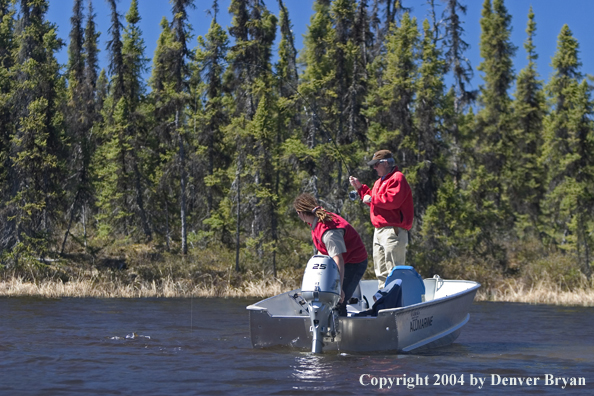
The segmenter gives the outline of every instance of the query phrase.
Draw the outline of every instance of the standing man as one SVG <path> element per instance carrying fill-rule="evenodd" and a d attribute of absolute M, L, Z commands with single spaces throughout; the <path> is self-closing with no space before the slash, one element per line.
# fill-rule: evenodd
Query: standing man
<path fill-rule="evenodd" d="M 368 186 L 361 183 L 357 178 L 350 176 L 349 180 L 351 184 L 357 191 L 363 202 L 370 206 L 370 218 L 375 229 L 373 247 L 373 256 L 375 272 L 379 282 L 379 288 L 383 288 L 388 275 L 393 267 L 399 265 L 405 265 L 406 247 L 408 243 L 408 231 L 412 226 L 414 214 L 412 191 L 405 177 L 396 166 L 392 153 L 388 150 L 380 150 L 375 153 L 368 164 L 376 170 L 379 177 L 370 191 Z"/>

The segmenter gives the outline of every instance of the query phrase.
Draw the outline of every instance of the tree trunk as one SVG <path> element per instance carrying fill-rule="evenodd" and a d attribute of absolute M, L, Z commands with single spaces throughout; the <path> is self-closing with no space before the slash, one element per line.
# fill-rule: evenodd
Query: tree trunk
<path fill-rule="evenodd" d="M 170 235 L 169 218 L 167 196 L 165 196 L 165 205 L 166 225 L 166 245 L 167 251 L 170 251 Z"/>
<path fill-rule="evenodd" d="M 78 191 L 71 206 L 70 211 L 70 216 L 68 226 L 66 231 L 64 237 L 62 245 L 60 252 L 60 256 L 64 253 L 65 247 L 67 240 L 70 231 L 74 216 L 76 212 L 76 208 L 79 195 Z"/>
<path fill-rule="evenodd" d="M 144 206 L 143 198 L 142 194 L 141 177 L 136 158 L 135 156 L 133 166 L 135 175 L 136 193 L 136 202 L 139 209 L 143 230 L 149 242 L 152 240 L 152 232 L 148 222 L 148 220 Z"/>
<path fill-rule="evenodd" d="M 239 266 L 239 262 L 240 240 L 240 196 L 241 198 L 240 191 L 240 179 L 241 163 L 238 157 L 237 172 L 236 170 L 237 190 L 237 209 L 236 232 L 236 258 L 235 269 L 238 273 L 240 269 Z"/>
<path fill-rule="evenodd" d="M 83 234 L 84 246 L 86 250 L 87 248 L 87 235 L 86 216 L 86 207 L 87 203 L 85 202 L 84 201 L 82 208 L 82 218 L 83 230 Z"/>
<path fill-rule="evenodd" d="M 175 126 L 178 133 L 179 144 L 180 164 L 180 173 L 181 195 L 180 199 L 181 231 L 181 250 L 183 255 L 187 255 L 187 235 L 186 212 L 186 185 L 185 162 L 185 154 L 183 140 L 181 132 L 180 133 L 178 129 L 179 123 L 179 110 L 176 110 Z"/>

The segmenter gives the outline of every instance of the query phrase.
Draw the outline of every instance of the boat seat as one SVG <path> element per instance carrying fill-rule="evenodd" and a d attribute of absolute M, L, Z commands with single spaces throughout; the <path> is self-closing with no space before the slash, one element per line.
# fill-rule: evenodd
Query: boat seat
<path fill-rule="evenodd" d="M 395 266 L 386 279 L 386 285 L 390 284 L 393 280 L 400 279 L 402 280 L 402 306 L 407 306 L 423 302 L 425 291 L 425 286 L 422 278 L 412 266 Z"/>
<path fill-rule="evenodd" d="M 395 279 L 374 295 L 377 299 L 371 308 L 367 310 L 356 313 L 349 313 L 349 317 L 373 316 L 377 316 L 379 310 L 395 308 L 398 308 L 402 306 L 401 279 Z"/>

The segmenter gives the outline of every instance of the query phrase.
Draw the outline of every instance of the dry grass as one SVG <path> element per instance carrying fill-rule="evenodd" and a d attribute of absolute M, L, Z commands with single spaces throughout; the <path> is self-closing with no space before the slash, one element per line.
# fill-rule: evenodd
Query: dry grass
<path fill-rule="evenodd" d="M 275 295 L 294 289 L 298 287 L 295 281 L 283 281 L 279 279 L 251 280 L 244 281 L 238 286 L 233 286 L 229 283 L 210 282 L 199 284 L 183 280 L 176 281 L 169 279 L 159 282 L 136 282 L 128 285 L 118 281 L 104 282 L 93 279 L 82 279 L 66 282 L 59 280 L 47 280 L 39 282 L 27 282 L 20 278 L 14 278 L 0 282 L 0 296 L 32 296 L 48 298 L 74 297 L 79 298 L 89 297 L 100 298 L 129 298 L 220 297 L 231 298 L 248 297 L 263 298 Z M 476 301 L 516 302 L 535 304 L 578 306 L 594 306 L 594 288 L 583 288 L 572 291 L 566 291 L 551 282 L 545 281 L 530 287 L 513 279 L 496 289 L 479 289 L 476 297 Z"/>
<path fill-rule="evenodd" d="M 531 286 L 529 286 L 516 280 L 508 280 L 501 286 L 495 289 L 479 289 L 476 299 L 478 301 L 518 302 L 523 303 L 574 306 L 594 306 L 594 287 L 582 287 L 569 291 L 550 281 L 546 280 L 541 281 Z"/>
<path fill-rule="evenodd" d="M 19 268 L 3 269 L 0 264 L 0 296 L 33 296 L 47 298 L 73 297 L 114 298 L 237 297 L 248 297 L 263 298 L 298 288 L 301 278 L 302 270 L 283 262 L 276 278 L 271 273 L 270 269 L 251 257 L 241 256 L 241 271 L 237 272 L 229 263 L 235 261 L 235 252 L 227 249 L 216 249 L 196 250 L 184 258 L 172 253 L 161 252 L 146 245 L 131 245 L 120 251 L 110 251 L 93 260 L 83 254 L 77 255 L 71 254 L 66 258 L 48 265 L 42 265 L 36 262 L 21 264 Z M 303 261 L 289 257 L 297 262 Z"/>
<path fill-rule="evenodd" d="M 139 298 L 162 297 L 169 298 L 180 297 L 267 297 L 297 288 L 292 282 L 284 282 L 279 279 L 253 280 L 246 281 L 238 287 L 213 283 L 208 284 L 195 284 L 191 281 L 166 279 L 160 282 L 138 282 L 127 284 L 118 281 L 106 282 L 101 282 L 94 279 L 82 279 L 65 282 L 59 280 L 47 280 L 36 282 L 25 281 L 21 278 L 14 278 L 0 282 L 0 296 L 32 296 L 48 298 L 74 297 L 79 298 L 89 297 L 102 298 Z"/>

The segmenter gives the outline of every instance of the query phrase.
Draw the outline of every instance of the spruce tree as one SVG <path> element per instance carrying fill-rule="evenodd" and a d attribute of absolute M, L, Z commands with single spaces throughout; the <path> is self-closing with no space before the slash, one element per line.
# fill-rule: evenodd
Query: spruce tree
<path fill-rule="evenodd" d="M 338 0 L 331 3 L 330 14 L 333 21 L 328 52 L 329 57 L 334 60 L 333 67 L 329 71 L 328 97 L 329 101 L 328 112 L 328 122 L 325 133 L 325 139 L 332 144 L 327 146 L 331 151 L 336 153 L 329 158 L 333 161 L 330 169 L 336 170 L 336 182 L 329 186 L 331 192 L 332 204 L 337 212 L 341 211 L 341 203 L 346 193 L 348 175 L 343 174 L 343 168 L 345 157 L 342 149 L 347 152 L 352 150 L 351 144 L 355 141 L 355 137 L 363 137 L 365 132 L 357 128 L 365 125 L 361 121 L 359 110 L 364 97 L 365 91 L 362 87 L 364 83 L 364 69 L 366 65 L 363 63 L 359 45 L 361 38 L 361 29 L 365 29 L 366 20 L 359 21 L 358 29 L 355 28 L 357 12 L 355 0 Z M 348 167 L 344 172 L 348 172 Z"/>
<path fill-rule="evenodd" d="M 281 83 L 280 90 L 281 96 L 288 97 L 296 95 L 296 86 L 292 85 L 298 83 L 297 58 L 297 50 L 295 47 L 293 31 L 287 8 L 282 0 L 278 0 L 279 6 L 279 24 L 281 35 L 281 40 L 279 46 L 279 62 L 276 67 L 276 73 Z"/>
<path fill-rule="evenodd" d="M 86 142 L 88 145 L 84 156 L 89 162 L 89 169 L 90 188 L 93 188 L 94 177 L 92 167 L 92 159 L 97 146 L 97 139 L 98 133 L 94 132 L 100 129 L 101 117 L 103 102 L 106 96 L 107 78 L 103 72 L 104 85 L 100 85 L 100 79 L 98 74 L 99 66 L 98 55 L 100 51 L 98 42 L 100 33 L 96 31 L 95 16 L 92 0 L 88 0 L 87 17 L 84 35 L 84 52 L 86 56 L 85 60 L 84 79 L 84 88 L 83 97 L 87 121 L 91 128 Z M 87 216 L 95 213 L 90 211 L 94 206 L 94 201 L 96 196 L 96 192 L 91 190 L 88 197 L 82 200 L 82 210 L 81 217 L 83 228 L 83 244 L 87 247 Z"/>
<path fill-rule="evenodd" d="M 310 159 L 304 166 L 310 173 L 311 180 L 309 189 L 316 195 L 324 196 L 327 205 L 332 211 L 341 212 L 348 185 L 346 173 L 361 160 L 359 153 L 365 142 L 367 125 L 361 112 L 367 91 L 367 66 L 368 56 L 367 47 L 370 43 L 370 31 L 366 0 L 358 5 L 352 0 L 342 0 L 337 2 L 317 1 L 314 5 L 315 14 L 311 18 L 311 24 L 305 37 L 305 46 L 301 59 L 305 66 L 299 90 L 304 99 L 308 124 L 305 142 L 312 150 L 309 155 Z"/>
<path fill-rule="evenodd" d="M 331 136 L 327 136 L 327 129 L 323 123 L 327 121 L 331 112 L 330 107 L 333 101 L 327 94 L 333 66 L 333 61 L 330 55 L 330 43 L 329 38 L 333 29 L 330 13 L 330 5 L 328 0 L 316 0 L 313 5 L 314 14 L 310 17 L 310 24 L 304 37 L 304 47 L 301 52 L 300 63 L 304 63 L 304 68 L 299 86 L 300 95 L 304 98 L 304 109 L 307 120 L 303 142 L 309 150 L 302 158 L 303 166 L 310 177 L 308 189 L 317 199 L 321 195 L 326 195 L 331 184 L 331 172 L 334 166 L 327 154 L 332 149 L 331 145 L 325 144 Z M 323 181 L 322 186 L 318 185 Z"/>
<path fill-rule="evenodd" d="M 138 25 L 141 19 L 138 9 L 138 0 L 132 0 L 126 16 L 127 25 L 124 31 L 122 52 L 124 68 L 124 96 L 129 106 L 130 124 L 127 133 L 131 139 L 132 151 L 129 153 L 133 184 L 134 198 L 132 206 L 139 219 L 145 238 L 150 241 L 152 237 L 152 232 L 146 205 L 148 188 L 146 184 L 147 174 L 151 170 L 146 166 L 150 159 L 146 159 L 146 148 L 151 147 L 148 142 L 146 118 L 142 108 L 145 91 L 145 84 L 142 76 L 147 69 L 148 60 L 144 55 L 145 47 L 142 32 Z"/>
<path fill-rule="evenodd" d="M 68 102 L 65 111 L 66 126 L 71 146 L 68 171 L 72 176 L 68 178 L 73 182 L 67 188 L 71 195 L 67 199 L 69 203 L 67 227 L 62 244 L 61 251 L 63 253 L 72 224 L 79 211 L 80 202 L 88 199 L 90 194 L 89 161 L 88 151 L 89 145 L 86 141 L 90 128 L 86 112 L 84 71 L 85 67 L 83 16 L 83 7 L 82 0 L 75 0 L 71 20 L 70 42 L 68 48 L 68 63 L 67 67 L 68 83 Z"/>
<path fill-rule="evenodd" d="M 249 243 L 255 247 L 260 259 L 264 259 L 264 252 L 270 252 L 269 246 L 275 242 L 270 243 L 272 225 L 276 220 L 274 186 L 273 143 L 276 135 L 277 109 L 277 97 L 274 91 L 274 81 L 272 75 L 272 48 L 276 35 L 277 18 L 270 12 L 261 0 L 254 0 L 250 5 L 250 23 L 248 27 L 249 40 L 246 44 L 246 54 L 251 66 L 248 70 L 248 80 L 251 85 L 245 87 L 249 93 L 251 105 L 256 110 L 247 128 L 245 152 L 247 160 L 246 169 L 249 183 L 244 187 L 244 194 L 248 201 L 248 209 L 253 215 L 251 219 L 251 233 Z"/>
<path fill-rule="evenodd" d="M 236 93 L 242 90 L 242 85 L 246 81 L 249 68 L 254 66 L 249 63 L 247 52 L 245 48 L 249 39 L 248 34 L 248 26 L 249 18 L 248 1 L 244 0 L 232 0 L 229 8 L 229 12 L 232 16 L 232 23 L 229 29 L 229 34 L 235 41 L 235 45 L 231 48 L 230 57 L 230 66 L 227 70 L 225 77 L 226 90 Z M 244 95 L 235 95 L 237 100 L 235 110 L 235 114 L 246 114 L 251 118 L 254 112 L 250 103 L 252 99 L 246 94 Z"/>
<path fill-rule="evenodd" d="M 252 96 L 243 87 L 247 80 L 248 70 L 254 66 L 250 64 L 245 46 L 248 41 L 248 23 L 249 19 L 248 4 L 247 0 L 232 0 L 228 10 L 232 17 L 232 23 L 229 29 L 229 35 L 234 38 L 235 44 L 231 49 L 229 55 L 230 64 L 225 75 L 225 89 L 233 95 L 235 100 L 235 105 L 232 113 L 234 117 L 228 129 L 228 134 L 233 136 L 236 154 L 235 164 L 234 199 L 236 207 L 235 214 L 235 247 L 236 253 L 235 270 L 239 271 L 240 238 L 242 218 L 242 169 L 246 159 L 242 134 L 245 129 L 246 119 L 251 119 L 254 113 Z"/>
<path fill-rule="evenodd" d="M 140 20 L 137 1 L 133 0 L 126 15 L 127 25 L 122 35 L 112 30 L 110 71 L 120 70 L 121 75 L 114 75 L 107 100 L 108 105 L 104 112 L 105 120 L 102 139 L 103 143 L 98 152 L 96 170 L 99 177 L 98 202 L 101 212 L 98 217 L 101 225 L 101 235 L 108 236 L 114 231 L 132 237 L 135 241 L 142 234 L 146 240 L 152 240 L 152 232 L 146 207 L 147 193 L 146 180 L 143 157 L 146 138 L 146 127 L 141 109 L 141 102 L 144 92 L 142 77 L 147 61 L 144 57 L 144 44 L 138 24 Z M 117 10 L 112 9 L 112 16 L 117 15 Z M 113 51 L 118 49 L 122 50 L 119 54 Z M 123 40 L 118 44 L 120 36 Z"/>
<path fill-rule="evenodd" d="M 480 43 L 483 60 L 479 68 L 484 74 L 485 84 L 481 88 L 479 113 L 475 116 L 471 107 L 466 115 L 456 103 L 462 90 L 451 89 L 445 97 L 445 124 L 449 132 L 447 143 L 452 142 L 452 158 L 454 162 L 452 178 L 446 177 L 438 192 L 436 202 L 428 207 L 423 220 L 419 253 L 414 259 L 433 270 L 439 270 L 442 262 L 466 260 L 469 266 L 491 263 L 495 272 L 505 269 L 507 259 L 502 239 L 503 232 L 509 232 L 511 223 L 504 194 L 504 175 L 512 153 L 512 133 L 511 100 L 507 93 L 513 81 L 512 58 L 515 48 L 509 39 L 511 19 L 501 0 L 495 0 L 492 7 L 490 0 L 485 0 L 481 22 L 482 34 Z M 459 82 L 463 81 L 461 74 Z"/>
<path fill-rule="evenodd" d="M 9 71 L 13 64 L 13 59 L 12 54 L 14 43 L 13 35 L 14 23 L 14 11 L 10 8 L 10 4 L 9 0 L 0 0 L 0 207 L 5 208 L 6 202 L 8 198 L 8 175 L 10 170 L 9 165 L 9 157 L 10 137 L 12 134 L 12 126 L 10 106 L 10 95 L 12 87 L 12 80 Z M 5 225 L 5 216 L 4 209 L 0 209 L 0 218 Z M 4 227 L 0 225 L 0 247 L 2 244 Z"/>
<path fill-rule="evenodd" d="M 156 126 L 153 130 L 158 133 L 159 151 L 161 158 L 156 175 L 157 199 L 166 217 L 160 223 L 165 223 L 165 235 L 167 246 L 170 246 L 172 226 L 179 227 L 180 249 L 183 255 L 188 251 L 187 238 L 188 229 L 187 218 L 187 174 L 188 160 L 187 147 L 188 143 L 186 115 L 185 108 L 189 98 L 189 73 L 187 41 L 189 37 L 187 8 L 192 6 L 192 1 L 181 0 L 172 2 L 173 19 L 170 25 L 164 17 L 161 23 L 162 30 L 153 59 L 153 69 L 150 83 L 152 88 L 151 98 L 154 109 Z M 174 215 L 176 206 L 178 215 Z M 172 220 L 179 219 L 179 223 Z"/>
<path fill-rule="evenodd" d="M 264 253 L 274 249 L 276 241 L 272 234 L 273 226 L 277 221 L 277 215 L 276 211 L 278 198 L 275 194 L 275 179 L 277 175 L 274 155 L 279 153 L 274 148 L 275 140 L 277 136 L 277 120 L 278 116 L 277 97 L 274 91 L 269 88 L 273 86 L 272 76 L 268 75 L 257 82 L 258 106 L 254 119 L 248 124 L 249 139 L 253 142 L 253 150 L 246 152 L 249 165 L 245 167 L 249 177 L 253 182 L 244 186 L 244 193 L 249 199 L 249 207 L 253 212 L 251 223 L 252 232 L 247 244 L 254 247 L 261 260 L 264 259 Z"/>
<path fill-rule="evenodd" d="M 73 13 L 71 20 L 71 29 L 69 37 L 70 41 L 69 40 L 68 52 L 69 56 L 67 69 L 68 70 L 70 85 L 80 85 L 83 77 L 83 73 L 85 66 L 83 50 L 84 35 L 83 28 L 83 0 L 74 0 Z"/>
<path fill-rule="evenodd" d="M 376 59 L 372 68 L 382 70 L 382 74 L 371 81 L 370 93 L 367 98 L 367 108 L 365 113 L 370 123 L 369 130 L 370 139 L 373 143 L 373 150 L 384 148 L 391 150 L 395 154 L 396 162 L 401 168 L 409 166 L 415 163 L 415 157 L 413 149 L 415 139 L 413 129 L 413 112 L 418 68 L 416 62 L 417 57 L 416 53 L 419 41 L 416 18 L 411 19 L 409 14 L 405 12 L 399 27 L 393 26 L 386 40 L 386 53 Z"/>
<path fill-rule="evenodd" d="M 444 99 L 444 85 L 443 81 L 444 69 L 444 63 L 434 42 L 430 23 L 426 19 L 423 24 L 423 39 L 421 45 L 419 75 L 415 85 L 415 90 L 414 137 L 402 144 L 413 153 L 412 165 L 408 170 L 407 178 L 413 189 L 413 197 L 415 201 L 415 216 L 420 220 L 426 209 L 433 202 L 441 181 L 447 172 L 447 163 L 444 157 L 444 142 L 440 137 L 443 133 L 441 126 L 441 119 L 443 115 Z"/>
<path fill-rule="evenodd" d="M 402 4 L 402 0 L 382 0 L 385 4 L 385 23 L 386 31 L 390 31 L 389 30 L 390 25 L 395 24 L 398 16 L 411 11 L 410 9 L 403 6 Z"/>
<path fill-rule="evenodd" d="M 11 50 L 13 49 L 13 41 L 14 17 L 14 10 L 12 9 L 10 0 L 0 0 L 0 57 L 1 65 L 4 69 L 10 67 Z"/>
<path fill-rule="evenodd" d="M 150 81 L 149 82 L 152 90 L 150 96 L 151 104 L 154 109 L 154 123 L 153 132 L 158 143 L 157 151 L 159 160 L 156 165 L 155 175 L 151 179 L 155 189 L 155 229 L 164 239 L 167 249 L 171 247 L 177 198 L 176 194 L 178 190 L 176 181 L 174 177 L 176 168 L 176 146 L 173 142 L 175 138 L 171 126 L 175 122 L 172 116 L 175 112 L 174 101 L 170 98 L 174 95 L 173 82 L 168 63 L 174 50 L 174 36 L 167 19 L 163 17 L 160 25 L 161 31 L 153 59 Z"/>
<path fill-rule="evenodd" d="M 511 59 L 517 48 L 510 41 L 511 29 L 511 18 L 501 0 L 494 0 L 492 6 L 490 0 L 485 0 L 482 13 L 480 49 L 483 60 L 478 69 L 483 72 L 484 85 L 481 86 L 479 100 L 481 107 L 476 117 L 472 139 L 475 151 L 470 161 L 467 173 L 463 176 L 462 183 L 467 185 L 467 193 L 471 203 L 475 206 L 476 222 L 481 228 L 479 243 L 475 248 L 487 257 L 493 258 L 496 264 L 505 270 L 507 261 L 501 235 L 513 226 L 513 218 L 504 194 L 504 172 L 511 157 L 513 148 L 512 134 L 513 128 L 511 110 L 511 99 L 508 93 L 514 78 Z"/>
<path fill-rule="evenodd" d="M 372 53 L 372 59 L 378 56 L 384 51 L 385 47 L 386 37 L 390 34 L 391 26 L 397 24 L 398 17 L 403 15 L 407 12 L 411 12 L 409 8 L 403 7 L 402 0 L 374 0 L 370 21 L 373 33 L 376 39 L 373 46 Z"/>
<path fill-rule="evenodd" d="M 111 77 L 110 82 L 110 90 L 114 99 L 111 106 L 115 106 L 123 95 L 124 88 L 124 84 L 123 80 L 124 76 L 124 66 L 122 52 L 122 43 L 121 36 L 122 32 L 121 15 L 118 13 L 116 0 L 107 0 L 109 4 L 111 12 L 111 24 L 108 30 L 111 38 L 107 43 L 107 48 L 110 57 L 109 64 L 109 72 Z"/>
<path fill-rule="evenodd" d="M 350 84 L 348 89 L 347 106 L 345 113 L 347 122 L 346 129 L 346 134 L 349 139 L 363 143 L 366 143 L 367 127 L 367 123 L 361 112 L 365 98 L 367 95 L 368 66 L 370 58 L 369 49 L 372 45 L 372 34 L 370 29 L 368 11 L 367 0 L 361 0 L 357 8 L 354 20 L 351 37 L 352 60 Z"/>
<path fill-rule="evenodd" d="M 460 113 L 469 104 L 474 100 L 476 93 L 467 89 L 467 85 L 471 82 L 473 75 L 473 70 L 471 65 L 464 52 L 469 48 L 469 44 L 463 39 L 464 33 L 463 22 L 460 15 L 466 15 L 467 7 L 461 4 L 460 0 L 446 0 L 446 6 L 442 18 L 445 24 L 445 30 L 443 40 L 443 50 L 447 69 L 455 79 L 453 84 L 455 95 L 454 109 L 456 113 Z"/>
<path fill-rule="evenodd" d="M 7 216 L 1 220 L 4 225 L 2 250 L 11 256 L 14 265 L 21 254 L 35 254 L 38 258 L 46 254 L 63 211 L 65 146 L 63 120 L 60 110 L 63 101 L 64 85 L 59 73 L 59 66 L 54 55 L 62 45 L 55 33 L 55 26 L 44 19 L 48 6 L 47 1 L 34 1 L 22 0 L 19 5 L 18 26 L 14 34 L 13 64 L 9 72 L 13 85 L 10 95 L 10 105 L 13 110 L 14 122 L 11 132 L 8 163 L 11 169 L 8 182 L 10 191 L 5 212 Z"/>
<path fill-rule="evenodd" d="M 96 198 L 99 238 L 114 238 L 114 234 L 128 237 L 135 232 L 132 223 L 133 213 L 130 206 L 130 191 L 131 185 L 127 152 L 132 150 L 126 132 L 129 118 L 128 105 L 124 98 L 124 65 L 122 51 L 123 44 L 121 40 L 122 28 L 116 0 L 108 0 L 111 12 L 111 25 L 109 29 L 110 39 L 107 44 L 109 59 L 108 71 L 110 75 L 107 93 L 104 99 L 102 130 L 99 139 L 99 145 L 95 154 L 93 168 L 95 172 L 97 194 Z"/>
<path fill-rule="evenodd" d="M 187 198 L 186 193 L 187 184 L 186 155 L 186 144 L 184 136 L 185 121 L 183 109 L 184 105 L 187 100 L 187 82 L 189 72 L 187 62 L 189 54 L 187 46 L 187 42 L 189 34 L 187 21 L 188 19 L 187 9 L 193 6 L 193 0 L 171 0 L 173 17 L 171 24 L 172 31 L 174 35 L 174 44 L 172 56 L 172 72 L 174 81 L 175 99 L 175 128 L 177 133 L 180 186 L 180 209 L 181 231 L 181 251 L 183 255 L 187 254 L 187 207 L 186 202 Z"/>
<path fill-rule="evenodd" d="M 62 243 L 61 252 L 63 252 L 74 221 L 80 217 L 83 230 L 82 240 L 85 248 L 87 247 L 87 217 L 95 199 L 95 194 L 93 182 L 92 159 L 97 143 L 96 138 L 97 134 L 100 108 L 97 103 L 96 94 L 98 62 L 98 43 L 99 33 L 95 32 L 94 14 L 92 0 L 88 1 L 87 25 L 83 28 L 83 5 L 81 0 L 74 2 L 69 48 L 68 75 L 68 102 L 65 111 L 67 131 L 70 143 L 68 171 L 70 175 L 68 189 L 69 195 L 67 200 L 69 204 L 66 229 Z"/>
<path fill-rule="evenodd" d="M 279 7 L 280 11 L 279 20 L 281 37 L 278 54 L 279 59 L 275 67 L 276 83 L 280 99 L 279 118 L 279 134 L 278 145 L 286 139 L 279 137 L 283 134 L 285 138 L 300 138 L 301 132 L 300 130 L 303 123 L 302 116 L 302 110 L 303 102 L 299 95 L 298 88 L 297 51 L 295 47 L 294 39 L 291 22 L 289 18 L 288 12 L 282 0 L 279 0 Z"/>
<path fill-rule="evenodd" d="M 484 166 L 487 172 L 493 176 L 493 198 L 497 207 L 501 207 L 503 203 L 501 199 L 502 191 L 502 173 L 507 161 L 510 157 L 512 148 L 510 116 L 511 99 L 507 93 L 514 80 L 512 58 L 516 50 L 510 39 L 511 31 L 511 17 L 504 5 L 502 0 L 494 0 L 491 7 L 491 0 L 485 0 L 482 12 L 480 50 L 483 60 L 478 68 L 483 74 L 484 85 L 480 89 L 480 103 L 482 107 L 477 116 L 477 124 L 475 128 L 475 136 L 480 165 Z"/>
<path fill-rule="evenodd" d="M 98 121 L 101 108 L 97 100 L 98 74 L 99 67 L 98 54 L 99 54 L 98 41 L 100 34 L 96 30 L 94 8 L 93 10 L 92 0 L 89 0 L 87 8 L 88 9 L 87 20 L 84 33 L 84 43 L 83 45 L 86 58 L 84 73 L 85 100 L 85 104 L 87 108 L 87 116 L 94 122 Z"/>
<path fill-rule="evenodd" d="M 261 167 L 262 162 L 270 164 L 271 148 L 267 139 L 268 133 L 261 134 L 253 128 L 256 112 L 261 113 L 258 125 L 270 125 L 270 117 L 274 117 L 276 111 L 262 111 L 260 102 L 273 88 L 271 57 L 273 44 L 275 39 L 277 19 L 266 7 L 261 0 L 232 0 L 229 10 L 233 17 L 232 26 L 229 30 L 230 35 L 235 38 L 235 44 L 229 52 L 230 64 L 225 77 L 226 86 L 235 99 L 235 109 L 227 133 L 234 141 L 237 153 L 235 171 L 236 175 L 234 192 L 237 207 L 236 214 L 236 269 L 238 266 L 240 232 L 243 227 L 251 229 L 249 241 L 262 259 L 265 249 L 263 243 L 269 236 L 273 214 L 271 202 L 274 198 L 270 192 L 272 176 L 274 169 L 270 166 Z M 266 96 L 267 103 L 275 108 L 274 100 Z"/>
<path fill-rule="evenodd" d="M 485 207 L 477 207 L 474 194 L 477 189 L 475 185 L 481 181 L 477 179 L 468 181 L 469 185 L 467 189 L 460 189 L 452 176 L 446 176 L 443 181 L 437 193 L 435 202 L 426 209 L 419 232 L 419 238 L 414 240 L 411 249 L 415 253 L 411 257 L 411 264 L 422 273 L 438 273 L 448 277 L 463 276 L 457 271 L 459 263 L 464 262 L 464 268 L 463 272 L 472 271 L 475 265 L 479 271 L 485 271 L 484 265 L 499 257 L 495 253 L 500 252 L 489 238 L 490 234 L 486 233 L 482 228 L 485 221 L 495 220 L 491 217 L 485 217 L 493 213 Z"/>
<path fill-rule="evenodd" d="M 102 114 L 103 114 L 108 110 L 104 108 L 104 105 L 108 95 L 109 85 L 109 80 L 107 76 L 105 69 L 101 69 L 97 78 L 96 85 L 96 106 L 97 110 L 101 111 L 100 117 L 103 118 Z M 87 72 L 87 77 L 89 74 Z"/>
<path fill-rule="evenodd" d="M 93 163 L 97 180 L 95 188 L 97 192 L 96 203 L 98 212 L 96 216 L 98 225 L 99 237 L 113 243 L 117 237 L 136 239 L 136 230 L 133 225 L 133 218 L 134 214 L 131 208 L 131 188 L 129 156 L 127 155 L 132 149 L 129 138 L 126 132 L 129 125 L 129 109 L 127 101 L 122 98 L 113 106 L 113 98 L 111 92 L 106 101 L 108 108 L 104 115 L 107 120 L 101 134 L 101 144 L 97 149 Z"/>
<path fill-rule="evenodd" d="M 542 167 L 539 163 L 543 141 L 542 137 L 543 121 L 546 112 L 544 92 L 536 68 L 537 56 L 533 40 L 536 30 L 536 25 L 531 7 L 528 15 L 527 38 L 523 46 L 527 53 L 528 65 L 519 72 L 516 84 L 515 98 L 513 104 L 513 115 L 512 153 L 506 166 L 505 175 L 506 195 L 512 209 L 516 216 L 516 224 L 521 234 L 537 235 L 538 219 L 540 212 L 540 203 L 545 192 L 545 182 Z"/>
<path fill-rule="evenodd" d="M 557 50 L 551 62 L 555 72 L 546 87 L 551 103 L 551 111 L 545 120 L 545 138 L 542 161 L 546 166 L 548 173 L 548 191 L 543 204 L 543 214 L 549 219 L 547 233 L 551 241 L 564 250 L 575 253 L 584 273 L 591 277 L 591 250 L 593 241 L 591 236 L 593 205 L 592 185 L 594 181 L 593 163 L 592 104 L 586 81 L 582 80 L 578 50 L 578 42 L 573 36 L 568 26 L 564 25 L 558 38 Z"/>
<path fill-rule="evenodd" d="M 464 28 L 461 16 L 466 15 L 467 7 L 461 4 L 460 0 L 446 0 L 446 6 L 441 18 L 445 25 L 442 43 L 442 51 L 445 57 L 446 72 L 453 77 L 454 81 L 451 87 L 451 92 L 447 95 L 451 104 L 451 110 L 444 115 L 444 124 L 448 130 L 444 136 L 448 143 L 451 156 L 452 171 L 456 185 L 460 185 L 465 159 L 468 155 L 465 151 L 467 144 L 465 137 L 461 132 L 466 126 L 460 124 L 464 118 L 464 111 L 474 102 L 477 94 L 476 90 L 470 90 L 469 86 L 473 76 L 473 69 L 465 53 L 469 45 L 464 39 Z"/>
<path fill-rule="evenodd" d="M 336 122 L 334 130 L 335 134 L 334 138 L 337 144 L 348 144 L 350 138 L 346 133 L 345 119 L 350 118 L 346 116 L 347 98 L 347 91 L 350 85 L 352 66 L 352 58 L 349 53 L 352 49 L 352 40 L 351 40 L 355 14 L 355 5 L 353 0 L 336 0 L 332 3 L 330 12 L 334 21 L 333 38 L 329 53 L 336 65 L 332 71 L 334 81 L 332 81 L 332 90 L 335 95 L 334 106 L 333 112 L 338 115 L 335 119 Z M 339 185 L 341 170 L 339 166 Z"/>
<path fill-rule="evenodd" d="M 280 11 L 279 20 L 281 37 L 278 54 L 279 59 L 275 66 L 276 84 L 279 97 L 278 140 L 278 146 L 282 146 L 282 143 L 288 139 L 299 141 L 301 137 L 302 133 L 301 129 L 304 122 L 302 110 L 304 104 L 302 99 L 299 94 L 298 88 L 299 80 L 297 66 L 297 51 L 295 47 L 294 37 L 291 23 L 288 12 L 282 0 L 279 0 L 279 7 Z"/>
<path fill-rule="evenodd" d="M 380 7 L 380 0 L 374 0 L 370 10 L 369 21 L 370 33 L 372 36 L 372 40 L 371 44 L 369 48 L 369 63 L 372 63 L 375 59 L 382 52 L 384 41 L 384 36 L 381 30 Z"/>
<path fill-rule="evenodd" d="M 274 185 L 273 191 L 275 198 L 272 202 L 274 206 L 271 227 L 273 276 L 277 275 L 277 265 L 276 261 L 277 253 L 283 247 L 277 242 L 285 229 L 284 225 L 291 221 L 281 214 L 280 208 L 290 207 L 292 198 L 297 195 L 299 186 L 296 181 L 300 178 L 294 176 L 299 172 L 299 168 L 294 161 L 288 159 L 293 155 L 290 148 L 293 143 L 299 144 L 302 133 L 301 128 L 303 124 L 301 108 L 303 104 L 298 91 L 297 51 L 295 47 L 293 31 L 288 11 L 283 1 L 279 0 L 279 24 L 281 35 L 278 53 L 278 61 L 275 66 L 276 76 L 276 86 L 278 98 L 278 111 L 273 158 L 275 168 Z"/>
<path fill-rule="evenodd" d="M 206 201 L 206 211 L 197 213 L 198 217 L 206 217 L 205 223 L 210 227 L 211 231 L 219 234 L 221 241 L 230 243 L 231 230 L 227 227 L 232 220 L 224 216 L 229 213 L 228 208 L 217 210 L 230 183 L 224 171 L 230 166 L 233 158 L 226 148 L 227 142 L 224 141 L 224 128 L 229 121 L 228 106 L 229 96 L 225 94 L 222 80 L 225 68 L 229 43 L 227 34 L 217 22 L 218 5 L 216 0 L 213 5 L 213 18 L 208 33 L 204 36 L 198 36 L 198 47 L 196 51 L 195 67 L 197 76 L 193 79 L 200 83 L 195 89 L 196 102 L 205 104 L 195 109 L 196 113 L 198 152 L 202 154 L 197 162 L 204 177 L 204 183 L 197 193 L 198 197 L 193 198 Z"/>

